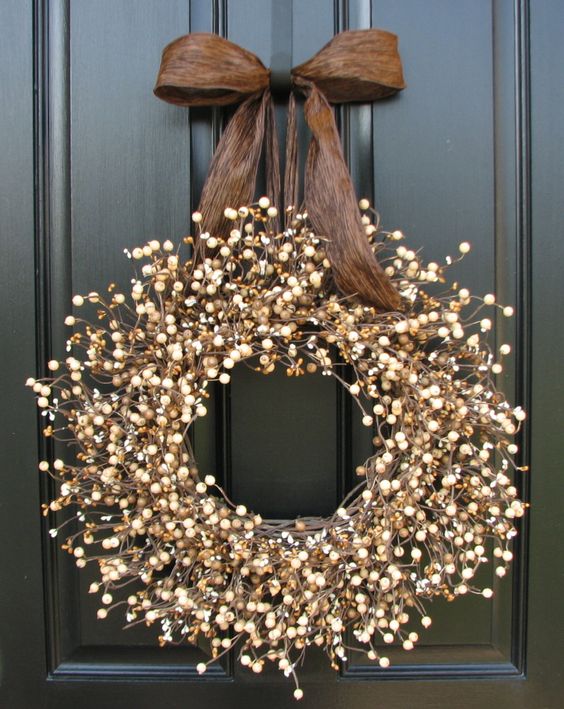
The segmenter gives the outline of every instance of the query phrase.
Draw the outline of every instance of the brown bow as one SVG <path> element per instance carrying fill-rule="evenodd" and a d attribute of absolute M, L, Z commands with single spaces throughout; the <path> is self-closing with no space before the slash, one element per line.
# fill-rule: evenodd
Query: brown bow
<path fill-rule="evenodd" d="M 304 185 L 304 204 L 314 231 L 328 239 L 328 253 L 337 287 L 345 294 L 357 294 L 363 302 L 385 310 L 397 310 L 399 296 L 378 264 L 364 231 L 351 178 L 345 162 L 333 112 L 329 103 L 376 100 L 391 95 L 405 87 L 395 34 L 376 29 L 341 32 L 309 60 L 291 70 L 292 88 L 306 95 L 304 114 L 312 136 L 307 158 Z M 214 34 L 194 33 L 176 39 L 164 49 L 154 92 L 161 99 L 182 106 L 218 106 L 241 103 L 225 130 L 215 152 L 202 193 L 199 209 L 209 232 L 225 233 L 228 227 L 223 214 L 226 206 L 236 207 L 252 202 L 264 136 L 266 131 L 266 156 L 267 194 L 278 206 L 280 187 L 280 172 L 273 103 L 270 91 L 270 72 L 253 53 Z M 284 189 L 285 204 L 295 206 L 298 194 L 295 98 L 292 92 L 290 96 Z"/>

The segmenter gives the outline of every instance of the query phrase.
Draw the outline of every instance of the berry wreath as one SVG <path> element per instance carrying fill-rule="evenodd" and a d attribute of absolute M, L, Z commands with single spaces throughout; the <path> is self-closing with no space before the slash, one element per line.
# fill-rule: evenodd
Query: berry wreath
<path fill-rule="evenodd" d="M 424 262 L 419 254 L 400 243 L 403 234 L 381 232 L 365 199 L 360 204 L 367 240 L 400 298 L 398 309 L 385 312 L 335 291 L 326 240 L 312 230 L 307 214 L 290 213 L 285 230 L 278 229 L 277 210 L 266 196 L 253 206 L 224 210 L 230 227 L 225 237 L 208 234 L 197 212 L 198 246 L 186 258 L 173 243 L 153 241 L 127 255 L 147 261 L 133 285 L 130 300 L 111 285 L 106 297 L 94 292 L 72 298 L 76 308 L 93 303 L 98 316 L 94 323 L 71 315 L 64 321 L 72 328 L 66 361 L 49 361 L 50 378 L 28 380 L 47 424 L 43 434 L 72 444 L 71 460 L 42 461 L 39 467 L 60 481 L 59 496 L 43 508 L 46 515 L 69 507 L 77 509 L 78 528 L 63 544 L 81 569 L 90 561 L 99 565 L 100 578 L 89 590 L 102 595 L 98 618 L 124 607 L 128 625 L 161 623 L 160 643 L 195 642 L 200 634 L 211 640 L 212 661 L 235 647 L 242 664 L 259 673 L 268 659 L 296 681 L 295 698 L 303 697 L 295 672 L 310 644 L 324 647 L 334 668 L 351 652 L 361 651 L 385 668 L 389 663 L 380 646 L 398 641 L 409 651 L 419 639 L 416 624 L 431 625 L 424 603 L 440 595 L 450 599 L 473 592 L 491 598 L 493 590 L 476 586 L 476 570 L 494 556 L 497 576 L 503 576 L 511 559 L 510 542 L 524 507 L 510 478 L 517 446 L 511 441 L 525 415 L 521 408 L 511 408 L 492 381 L 501 369 L 486 341 L 492 322 L 482 311 L 489 306 L 511 317 L 513 309 L 497 305 L 493 294 L 478 298 L 465 289 L 444 286 L 446 266 Z M 317 371 L 337 379 L 361 408 L 363 424 L 374 429 L 375 453 L 356 468 L 360 481 L 331 516 L 272 523 L 229 499 L 211 474 L 201 478 L 190 442 L 190 427 L 205 414 L 212 381 L 228 385 L 233 367 L 245 364 L 267 375 L 282 366 L 290 377 Z M 462 242 L 460 258 L 471 248 Z"/>

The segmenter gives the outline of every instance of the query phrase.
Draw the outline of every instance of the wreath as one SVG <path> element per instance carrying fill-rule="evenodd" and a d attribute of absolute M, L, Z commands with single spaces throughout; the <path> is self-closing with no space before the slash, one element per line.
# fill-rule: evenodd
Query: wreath
<path fill-rule="evenodd" d="M 152 241 L 126 255 L 143 263 L 128 297 L 111 284 L 106 297 L 96 292 L 72 298 L 75 308 L 93 304 L 96 319 L 67 316 L 69 357 L 48 362 L 51 377 L 28 380 L 46 423 L 44 435 L 72 443 L 70 460 L 41 461 L 39 467 L 60 482 L 59 495 L 44 507 L 44 514 L 77 507 L 78 529 L 66 537 L 63 548 L 73 555 L 79 568 L 97 562 L 100 578 L 89 589 L 102 597 L 98 618 L 124 608 L 127 625 L 160 623 L 160 644 L 211 640 L 211 663 L 236 647 L 240 663 L 259 673 L 269 659 L 296 682 L 295 698 L 304 696 L 295 674 L 309 645 L 324 647 L 334 669 L 352 652 L 362 652 L 385 668 L 390 663 L 381 646 L 397 642 L 410 651 L 419 638 L 418 625 L 431 626 L 425 603 L 440 595 L 450 600 L 468 593 L 492 597 L 492 588 L 479 588 L 476 571 L 493 556 L 496 576 L 503 576 L 512 557 L 510 543 L 525 508 L 510 477 L 517 448 L 513 439 L 526 413 L 511 407 L 495 387 L 494 378 L 503 368 L 486 343 L 493 321 L 482 312 L 488 307 L 511 317 L 513 308 L 498 306 L 492 293 L 480 298 L 445 281 L 445 270 L 470 250 L 469 243 L 459 244 L 460 256 L 439 266 L 403 244 L 401 231 L 383 232 L 366 199 L 356 209 L 370 256 L 376 255 L 398 307 L 385 310 L 339 288 L 333 240 L 314 227 L 306 211 L 286 210 L 283 229 L 276 205 L 266 196 L 250 206 L 225 208 L 211 231 L 200 211 L 193 214 L 197 235 L 184 238 L 189 254 L 171 242 Z M 357 466 L 358 483 L 331 516 L 273 522 L 231 500 L 211 474 L 201 475 L 189 437 L 194 421 L 206 415 L 212 382 L 228 386 L 233 368 L 245 365 L 267 375 L 282 366 L 290 377 L 316 372 L 338 380 L 362 411 L 362 423 L 373 430 L 374 454 Z M 500 346 L 499 356 L 509 355 L 509 345 Z"/>

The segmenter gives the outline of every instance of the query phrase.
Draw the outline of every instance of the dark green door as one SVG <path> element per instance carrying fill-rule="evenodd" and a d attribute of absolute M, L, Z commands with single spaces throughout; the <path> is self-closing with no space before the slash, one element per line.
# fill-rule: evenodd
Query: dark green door
<path fill-rule="evenodd" d="M 156 100 L 151 93 L 163 46 L 188 31 L 215 31 L 256 52 L 268 67 L 271 61 L 273 0 L 3 0 L 0 4 L 2 95 L 0 115 L 0 208 L 3 362 L 1 535 L 3 552 L 0 614 L 0 705 L 9 709 L 121 708 L 293 707 L 292 688 L 275 669 L 257 677 L 228 657 L 202 677 L 195 672 L 206 648 L 158 649 L 155 629 L 122 630 L 117 615 L 99 623 L 86 572 L 80 574 L 51 538 L 38 510 L 51 491 L 36 467 L 44 452 L 33 402 L 22 383 L 51 357 L 63 353 L 63 321 L 73 292 L 99 289 L 111 281 L 128 284 L 131 266 L 122 251 L 152 238 L 178 240 L 186 233 L 222 123 L 221 111 L 181 109 Z M 423 247 L 429 259 L 441 260 L 461 241 L 473 242 L 473 252 L 456 274 L 475 293 L 496 292 L 502 301 L 515 304 L 518 315 L 511 327 L 497 323 L 498 343 L 511 342 L 515 355 L 501 382 L 511 399 L 531 412 L 521 440 L 521 462 L 533 471 L 517 481 L 533 505 L 517 541 L 512 576 L 497 584 L 493 601 L 468 597 L 435 606 L 433 626 L 413 653 L 391 652 L 392 666 L 386 670 L 350 660 L 337 675 L 327 668 L 323 656 L 312 653 L 301 673 L 305 705 L 316 709 L 382 707 L 389 709 L 476 707 L 551 709 L 561 708 L 562 614 L 560 459 L 556 438 L 562 422 L 562 268 L 564 253 L 560 202 L 564 175 L 563 3 L 555 0 L 427 0 L 293 0 L 291 41 L 294 66 L 313 55 L 337 30 L 376 26 L 398 33 L 408 89 L 392 100 L 339 110 L 345 150 L 359 195 L 373 199 L 387 229 L 401 228 L 414 248 Z M 195 441 L 201 468 L 222 478 L 233 498 L 271 517 L 326 513 L 335 508 L 370 444 L 346 399 L 327 378 L 287 379 L 236 371 L 229 389 L 216 394 Z"/>

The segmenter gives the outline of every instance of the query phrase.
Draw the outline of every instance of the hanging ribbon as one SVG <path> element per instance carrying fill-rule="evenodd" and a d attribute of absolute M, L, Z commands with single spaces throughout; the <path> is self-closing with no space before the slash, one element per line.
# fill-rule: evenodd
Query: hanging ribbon
<path fill-rule="evenodd" d="M 344 157 L 331 103 L 368 102 L 389 96 L 404 88 L 396 35 L 377 29 L 341 32 L 308 61 L 291 70 L 292 91 L 299 91 L 306 96 L 304 115 L 312 136 L 307 158 L 304 186 L 304 204 L 314 231 L 328 240 L 328 254 L 337 288 L 346 295 L 356 294 L 363 302 L 384 310 L 397 310 L 399 296 L 378 264 L 364 231 L 352 182 Z M 225 234 L 229 227 L 223 213 L 226 206 L 237 208 L 253 201 L 262 147 L 266 137 L 266 156 L 267 194 L 278 206 L 280 194 L 280 175 L 277 137 L 274 121 L 274 107 L 270 91 L 270 72 L 253 53 L 214 34 L 194 33 L 179 38 L 165 47 L 154 93 L 161 99 L 182 106 L 222 106 L 239 103 L 239 107 L 229 122 L 216 149 L 202 193 L 199 209 L 208 232 Z M 297 206 L 298 194 L 295 98 L 293 92 L 290 96 L 284 189 L 285 204 Z"/>

